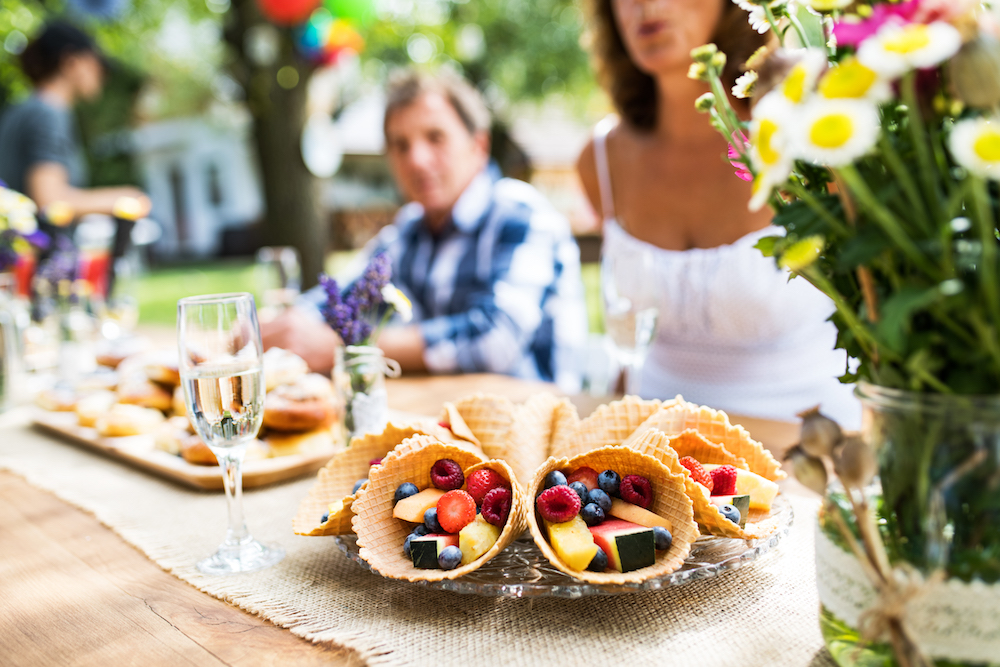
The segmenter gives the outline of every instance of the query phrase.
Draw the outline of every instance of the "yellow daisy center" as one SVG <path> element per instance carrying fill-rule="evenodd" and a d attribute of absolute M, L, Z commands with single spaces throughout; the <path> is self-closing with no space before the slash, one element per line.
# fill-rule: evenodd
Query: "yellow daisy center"
<path fill-rule="evenodd" d="M 782 85 L 783 94 L 791 101 L 795 103 L 799 103 L 805 95 L 805 86 L 807 74 L 806 69 L 801 63 L 792 68 Z"/>
<path fill-rule="evenodd" d="M 991 128 L 982 132 L 976 139 L 973 145 L 973 150 L 978 157 L 985 162 L 1000 162 L 1000 131 Z"/>
<path fill-rule="evenodd" d="M 856 60 L 852 59 L 827 72 L 820 81 L 819 88 L 820 93 L 828 99 L 843 98 L 860 98 L 864 96 L 876 81 L 876 73 Z"/>
<path fill-rule="evenodd" d="M 764 119 L 759 122 L 754 144 L 763 163 L 771 167 L 780 160 L 781 155 L 773 146 L 774 137 L 778 130 L 777 124 L 771 120 Z"/>
<path fill-rule="evenodd" d="M 832 113 L 821 117 L 812 124 L 809 135 L 810 141 L 818 147 L 826 149 L 834 149 L 839 148 L 849 141 L 853 135 L 854 124 L 852 118 L 844 113 Z"/>
<path fill-rule="evenodd" d="M 927 26 L 923 24 L 910 24 L 895 34 L 886 38 L 883 43 L 883 47 L 886 51 L 900 55 L 904 55 L 911 54 L 927 47 L 931 42 L 931 37 L 930 32 Z"/>

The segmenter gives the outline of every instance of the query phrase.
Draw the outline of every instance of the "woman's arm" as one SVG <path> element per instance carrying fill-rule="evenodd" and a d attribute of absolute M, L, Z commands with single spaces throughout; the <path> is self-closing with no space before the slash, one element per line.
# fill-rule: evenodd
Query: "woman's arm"
<path fill-rule="evenodd" d="M 140 190 L 131 186 L 86 189 L 76 188 L 70 184 L 68 172 L 65 166 L 57 162 L 42 162 L 34 165 L 29 169 L 25 180 L 26 194 L 33 200 L 41 211 L 54 202 L 64 202 L 69 205 L 75 215 L 94 213 L 111 214 L 117 201 L 125 196 L 139 201 L 138 217 L 144 217 L 149 214 L 151 207 L 150 199 Z"/>
<path fill-rule="evenodd" d="M 578 159 L 576 168 L 585 192 L 595 212 L 600 216 L 603 209 L 600 194 L 600 188 L 597 176 L 594 143 L 591 139 L 583 149 Z"/>

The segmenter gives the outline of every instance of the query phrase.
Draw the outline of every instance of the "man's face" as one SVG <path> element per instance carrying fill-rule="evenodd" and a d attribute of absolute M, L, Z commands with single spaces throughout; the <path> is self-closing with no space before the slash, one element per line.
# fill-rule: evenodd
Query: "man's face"
<path fill-rule="evenodd" d="M 444 219 L 473 178 L 485 167 L 488 159 L 488 136 L 484 133 L 471 134 L 450 102 L 439 93 L 426 93 L 416 98 L 412 103 L 393 112 L 386 123 L 386 142 L 388 158 L 398 185 L 406 199 L 420 203 L 431 221 Z"/>
<path fill-rule="evenodd" d="M 89 101 L 96 99 L 102 91 L 105 73 L 103 65 L 97 55 L 90 52 L 80 52 L 64 57 L 62 71 L 71 83 L 78 98 Z"/>

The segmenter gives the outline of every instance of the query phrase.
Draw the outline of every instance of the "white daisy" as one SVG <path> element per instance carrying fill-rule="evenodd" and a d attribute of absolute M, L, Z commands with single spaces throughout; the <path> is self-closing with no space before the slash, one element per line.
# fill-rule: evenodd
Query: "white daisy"
<path fill-rule="evenodd" d="M 950 151 L 956 162 L 974 174 L 994 180 L 1000 180 L 1000 118 L 975 118 L 963 120 L 955 124 L 948 141 Z"/>
<path fill-rule="evenodd" d="M 27 209 L 21 208 L 7 213 L 7 221 L 9 228 L 23 236 L 34 233 L 37 229 L 37 222 L 35 216 Z"/>
<path fill-rule="evenodd" d="M 827 65 L 827 57 L 823 50 L 818 48 L 809 48 L 802 51 L 802 57 L 789 71 L 782 82 L 777 88 L 790 103 L 799 104 L 808 99 L 814 89 L 816 82 L 824 71 Z"/>
<path fill-rule="evenodd" d="M 892 22 L 887 23 L 873 36 L 862 42 L 857 51 L 858 60 L 864 65 L 886 78 L 895 79 L 910 70 L 934 67 L 951 57 L 959 50 L 962 44 L 962 39 L 958 29 L 947 23 L 939 21 L 928 24 L 913 23 L 902 25 Z"/>
<path fill-rule="evenodd" d="M 33 200 L 22 194 L 14 190 L 0 187 L 0 215 L 6 214 L 15 211 L 25 210 L 28 213 L 33 214 L 37 212 L 37 208 Z"/>
<path fill-rule="evenodd" d="M 793 127 L 791 106 L 778 91 L 771 91 L 760 100 L 753 110 L 750 127 L 749 154 L 756 175 L 752 188 L 752 195 L 749 205 L 751 211 L 760 210 L 769 200 L 774 189 L 781 186 L 788 178 L 791 172 L 794 160 L 792 154 L 787 151 L 787 138 Z"/>
<path fill-rule="evenodd" d="M 384 286 L 381 291 L 383 299 L 386 303 L 394 308 L 404 323 L 411 321 L 413 315 L 412 304 L 403 292 L 390 283 Z"/>
<path fill-rule="evenodd" d="M 747 99 L 753 95 L 754 88 L 758 78 L 757 71 L 749 70 L 735 80 L 735 84 L 732 88 L 732 94 L 739 99 Z"/>
<path fill-rule="evenodd" d="M 838 99 L 830 100 L 815 98 L 802 109 L 801 119 L 796 125 L 791 144 L 792 152 L 798 157 L 824 166 L 837 167 L 851 163 L 869 151 L 875 144 L 879 136 L 880 126 L 877 107 L 870 102 L 862 100 Z"/>
<path fill-rule="evenodd" d="M 877 103 L 886 101 L 892 98 L 892 90 L 888 82 L 871 69 L 862 64 L 857 58 L 849 57 L 827 71 L 820 80 L 817 87 L 818 93 L 823 97 L 829 99 L 868 99 Z"/>

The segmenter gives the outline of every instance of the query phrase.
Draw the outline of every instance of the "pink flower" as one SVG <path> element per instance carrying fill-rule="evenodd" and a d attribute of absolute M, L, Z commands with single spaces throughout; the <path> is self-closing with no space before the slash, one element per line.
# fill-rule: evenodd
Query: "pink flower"
<path fill-rule="evenodd" d="M 895 21 L 902 24 L 913 22 L 916 16 L 921 10 L 921 0 L 910 0 L 900 4 L 892 4 L 884 3 L 874 6 L 872 14 L 867 20 L 856 22 L 840 21 L 834 24 L 833 33 L 838 46 L 847 46 L 856 47 L 862 42 L 876 33 L 882 26 L 891 21 Z"/>
<path fill-rule="evenodd" d="M 742 160 L 739 152 L 733 144 L 729 144 L 727 156 L 732 166 L 736 168 L 735 175 L 742 180 L 749 182 L 753 180 L 753 176 Z M 741 132 L 739 138 L 734 134 L 733 139 L 740 143 L 740 144 L 746 152 L 749 139 L 746 135 Z"/>

